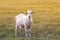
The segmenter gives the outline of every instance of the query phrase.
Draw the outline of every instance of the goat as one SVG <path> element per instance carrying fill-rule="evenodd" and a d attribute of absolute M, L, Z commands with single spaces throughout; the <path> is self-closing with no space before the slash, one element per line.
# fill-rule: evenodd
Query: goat
<path fill-rule="evenodd" d="M 31 10 L 27 10 L 27 16 L 23 14 L 20 14 L 16 16 L 16 22 L 15 33 L 15 37 L 17 33 L 17 28 L 20 27 L 20 29 L 24 29 L 25 33 L 25 37 L 28 38 L 26 37 L 31 37 L 30 30 L 33 20 L 32 22 L 32 14 L 31 16 L 32 12 Z"/>

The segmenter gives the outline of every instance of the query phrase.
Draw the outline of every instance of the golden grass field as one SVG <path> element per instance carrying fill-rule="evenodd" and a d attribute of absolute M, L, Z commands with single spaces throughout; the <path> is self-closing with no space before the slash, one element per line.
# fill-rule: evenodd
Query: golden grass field
<path fill-rule="evenodd" d="M 20 40 L 24 40 L 23 38 L 16 37 L 16 39 L 14 39 L 14 35 L 13 34 L 14 34 L 14 27 L 15 27 L 15 16 L 18 15 L 19 13 L 25 13 L 26 14 L 27 9 L 31 9 L 33 11 L 32 17 L 33 17 L 33 25 L 32 25 L 32 31 L 31 31 L 32 35 L 34 35 L 35 32 L 40 33 L 38 36 L 38 39 L 37 39 L 37 37 L 36 38 L 31 38 L 30 40 L 40 40 L 39 38 L 43 38 L 41 40 L 49 40 L 50 39 L 50 40 L 60 40 L 59 36 L 60 37 L 60 34 L 58 35 L 58 33 L 60 33 L 60 0 L 0 0 L 0 37 L 1 39 L 0 40 L 4 40 L 5 39 L 5 40 L 19 40 L 20 39 Z M 51 36 L 52 37 L 52 39 L 46 36 L 46 38 L 41 36 L 43 36 L 43 34 L 45 32 L 45 29 L 47 31 L 47 34 L 49 34 L 49 35 L 54 35 L 54 36 Z M 52 34 L 50 34 L 48 33 L 48 29 L 50 32 L 51 30 L 53 31 Z M 37 30 L 35 30 L 37 28 Z M 43 31 L 42 33 L 41 31 Z M 56 35 L 54 35 L 56 33 Z M 5 36 L 7 37 L 5 38 Z M 12 35 L 13 37 L 11 37 Z M 36 34 L 35 35 L 36 36 Z M 10 32 L 9 32 L 10 31 Z M 34 31 L 34 32 L 33 32 Z M 40 32 L 39 32 L 40 31 Z M 12 33 L 13 32 L 13 33 Z M 33 32 L 33 33 L 32 32 Z M 57 32 L 57 33 L 56 33 Z M 10 33 L 10 34 L 9 33 Z M 6 34 L 7 34 L 7 35 Z M 9 34 L 9 35 L 8 34 Z M 41 35 L 40 34 L 41 34 Z M 45 34 L 44 34 L 45 35 Z M 40 35 L 40 36 L 39 35 Z M 57 36 L 56 36 L 57 35 Z M 3 37 L 2 37 L 3 36 Z M 33 37 L 33 36 L 32 36 Z"/>

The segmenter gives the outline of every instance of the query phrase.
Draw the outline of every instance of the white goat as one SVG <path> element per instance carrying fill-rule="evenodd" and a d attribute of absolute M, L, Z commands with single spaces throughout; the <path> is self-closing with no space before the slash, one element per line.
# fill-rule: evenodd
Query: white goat
<path fill-rule="evenodd" d="M 16 22 L 15 33 L 15 37 L 17 33 L 17 28 L 20 27 L 20 29 L 24 29 L 25 33 L 25 37 L 30 37 L 31 36 L 30 33 L 30 29 L 32 22 L 32 14 L 31 16 L 32 12 L 31 10 L 27 10 L 27 14 L 28 12 L 27 16 L 23 14 L 18 14 L 20 15 L 16 16 Z"/>

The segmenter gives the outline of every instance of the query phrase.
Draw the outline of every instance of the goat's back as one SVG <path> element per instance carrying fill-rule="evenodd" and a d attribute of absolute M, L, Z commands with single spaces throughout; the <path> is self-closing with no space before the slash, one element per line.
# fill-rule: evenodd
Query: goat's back
<path fill-rule="evenodd" d="M 18 14 L 20 15 L 16 16 L 16 23 L 20 25 L 20 24 L 24 24 L 26 17 L 24 14 Z"/>

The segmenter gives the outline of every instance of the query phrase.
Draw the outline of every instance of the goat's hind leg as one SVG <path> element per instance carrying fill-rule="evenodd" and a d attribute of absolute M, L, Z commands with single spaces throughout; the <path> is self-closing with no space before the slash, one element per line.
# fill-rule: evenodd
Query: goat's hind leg
<path fill-rule="evenodd" d="M 22 30 L 21 26 L 19 26 L 20 31 L 20 35 L 21 37 Z"/>
<path fill-rule="evenodd" d="M 15 37 L 17 35 L 17 31 L 18 25 L 16 25 L 15 28 Z"/>
<path fill-rule="evenodd" d="M 24 26 L 25 25 L 21 25 L 20 28 L 20 36 L 23 36 Z"/>

